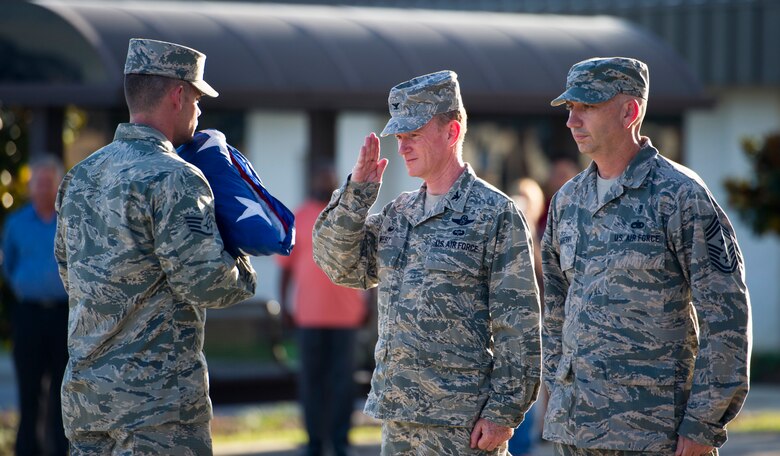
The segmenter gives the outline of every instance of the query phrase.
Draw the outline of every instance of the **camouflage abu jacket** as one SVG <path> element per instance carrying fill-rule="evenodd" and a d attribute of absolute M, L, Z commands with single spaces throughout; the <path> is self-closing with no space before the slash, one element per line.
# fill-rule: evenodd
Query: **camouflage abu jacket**
<path fill-rule="evenodd" d="M 690 170 L 660 156 L 649 140 L 605 196 L 605 205 L 597 201 L 595 164 L 564 185 L 552 200 L 542 251 L 545 287 L 545 313 L 543 329 L 544 380 L 551 393 L 543 432 L 546 439 L 587 448 L 673 453 L 678 434 L 717 447 L 726 440 L 725 426 L 739 411 L 748 391 L 748 355 L 750 348 L 750 320 L 749 299 L 744 279 L 744 263 L 730 222 L 699 177 Z"/>
<path fill-rule="evenodd" d="M 65 176 L 57 198 L 58 224 L 54 250 L 70 303 L 68 336 L 69 361 L 61 389 L 65 432 L 137 428 L 172 422 L 192 423 L 210 420 L 211 412 L 205 359 L 202 353 L 206 307 L 228 306 L 253 296 L 256 276 L 245 256 L 235 260 L 223 251 L 223 245 L 215 224 L 212 192 L 200 171 L 177 156 L 170 142 L 157 130 L 138 124 L 119 124 L 114 141 L 77 165 Z"/>
<path fill-rule="evenodd" d="M 337 191 L 317 221 L 313 235 L 315 261 L 335 283 L 362 289 L 378 286 L 379 336 L 375 351 L 376 366 L 365 413 L 378 418 L 434 425 L 471 426 L 480 416 L 503 426 L 517 426 L 536 397 L 540 380 L 540 340 L 539 301 L 531 257 L 532 244 L 524 218 L 510 199 L 477 177 L 469 166 L 428 216 L 423 214 L 425 187 L 399 196 L 378 214 L 366 216 L 379 191 L 379 184 L 349 182 Z"/>

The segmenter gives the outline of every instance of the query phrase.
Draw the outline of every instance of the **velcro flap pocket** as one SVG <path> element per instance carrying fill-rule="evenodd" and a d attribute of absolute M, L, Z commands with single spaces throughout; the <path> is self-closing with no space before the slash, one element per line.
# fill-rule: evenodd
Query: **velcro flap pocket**
<path fill-rule="evenodd" d="M 448 249 L 431 248 L 427 256 L 424 261 L 424 266 L 426 270 L 451 272 L 473 276 L 479 275 L 482 264 L 482 253 L 481 246 L 475 243 L 466 244 L 471 250 L 452 251 Z"/>
<path fill-rule="evenodd" d="M 660 232 L 658 234 L 638 235 L 633 235 L 627 234 L 618 236 L 624 236 L 624 239 L 632 239 L 633 241 L 614 242 L 610 244 L 609 255 L 609 267 L 617 269 L 663 269 L 665 265 L 665 253 L 666 249 L 665 238 Z"/>
<path fill-rule="evenodd" d="M 578 239 L 578 233 L 573 230 L 559 237 L 559 253 L 561 271 L 567 271 L 575 267 L 576 254 Z"/>
<path fill-rule="evenodd" d="M 475 350 L 458 350 L 454 347 L 446 345 L 432 343 L 427 345 L 425 350 L 420 352 L 418 356 L 421 362 L 427 365 L 432 365 L 444 368 L 453 369 L 489 369 L 492 365 L 492 358 L 488 353 Z"/>
<path fill-rule="evenodd" d="M 611 359 L 608 364 L 607 380 L 616 383 L 626 385 L 651 386 L 670 386 L 674 385 L 675 379 L 675 369 L 673 361 L 644 360 L 628 359 Z"/>

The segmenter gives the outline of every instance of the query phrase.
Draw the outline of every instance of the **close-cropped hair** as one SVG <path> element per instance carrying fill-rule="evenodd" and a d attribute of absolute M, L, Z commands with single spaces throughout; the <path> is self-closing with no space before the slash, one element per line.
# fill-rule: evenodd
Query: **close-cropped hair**
<path fill-rule="evenodd" d="M 434 115 L 442 126 L 453 120 L 458 121 L 461 125 L 461 129 L 460 136 L 459 140 L 462 141 L 465 136 L 467 128 L 467 116 L 465 108 L 461 107 L 460 109 Z"/>
<path fill-rule="evenodd" d="M 154 75 L 126 74 L 124 81 L 124 89 L 126 102 L 130 112 L 144 112 L 155 108 L 168 91 L 174 86 L 184 82 L 177 79 L 161 76 Z"/>

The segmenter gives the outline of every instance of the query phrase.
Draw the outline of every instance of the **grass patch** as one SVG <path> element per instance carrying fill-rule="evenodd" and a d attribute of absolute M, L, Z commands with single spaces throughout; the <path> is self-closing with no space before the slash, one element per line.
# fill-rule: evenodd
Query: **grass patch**
<path fill-rule="evenodd" d="M 16 431 L 18 424 L 18 414 L 16 411 L 7 410 L 3 411 L 0 411 L 0 456 L 14 456 L 14 447 L 16 436 Z"/>
<path fill-rule="evenodd" d="M 280 443 L 290 445 L 301 445 L 307 441 L 307 436 L 302 425 L 302 419 L 299 407 L 294 403 L 282 403 L 284 404 L 263 405 L 245 409 L 234 415 L 216 415 L 211 424 L 213 442 L 218 443 L 234 443 L 260 441 L 268 443 Z M 353 427 L 350 432 L 350 441 L 354 443 L 373 443 L 381 441 L 381 428 L 379 423 L 360 413 L 356 413 L 353 418 Z"/>
<path fill-rule="evenodd" d="M 260 436 L 265 434 L 269 436 L 280 435 L 286 435 L 285 439 L 289 439 L 289 435 L 300 431 L 301 427 L 300 413 L 294 404 L 285 403 L 276 405 L 260 406 L 243 409 L 240 413 L 232 415 L 219 415 L 214 417 L 211 424 L 213 439 L 222 441 L 244 439 L 248 436 Z"/>
<path fill-rule="evenodd" d="M 282 343 L 272 344 L 261 341 L 250 342 L 241 344 L 231 343 L 227 343 L 207 341 L 204 347 L 204 351 L 205 355 L 208 360 L 237 361 L 248 361 L 254 363 L 274 363 L 278 360 L 286 362 L 297 362 L 297 351 L 295 345 L 290 341 L 283 341 Z"/>
<path fill-rule="evenodd" d="M 258 442 L 271 443 L 279 443 L 292 446 L 301 445 L 307 441 L 305 432 L 301 429 L 293 429 L 276 432 L 250 430 L 242 431 L 230 434 L 212 434 L 213 444 L 238 443 Z"/>
<path fill-rule="evenodd" d="M 381 442 L 381 425 L 377 424 L 378 425 L 366 425 L 354 427 L 351 429 L 349 434 L 350 442 L 356 444 L 362 444 L 377 443 Z"/>
<path fill-rule="evenodd" d="M 248 430 L 230 434 L 213 434 L 212 439 L 215 444 L 239 443 L 260 442 L 271 444 L 282 444 L 285 446 L 298 446 L 307 443 L 307 436 L 303 429 L 288 429 L 280 431 L 273 432 L 266 430 Z M 354 427 L 350 430 L 349 437 L 350 442 L 354 444 L 366 444 L 379 443 L 381 440 L 381 428 L 378 426 L 361 426 L 359 427 Z"/>
<path fill-rule="evenodd" d="M 731 432 L 740 433 L 780 433 L 780 411 L 763 411 L 751 413 L 742 412 L 729 424 L 727 429 Z"/>

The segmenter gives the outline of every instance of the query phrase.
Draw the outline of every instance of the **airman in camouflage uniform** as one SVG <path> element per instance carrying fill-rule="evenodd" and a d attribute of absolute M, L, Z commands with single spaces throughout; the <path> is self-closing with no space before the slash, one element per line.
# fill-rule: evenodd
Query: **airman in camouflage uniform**
<path fill-rule="evenodd" d="M 466 119 L 455 72 L 444 71 L 415 78 L 392 89 L 389 98 L 391 117 L 382 135 L 394 134 L 410 175 L 424 179 L 421 189 L 400 195 L 377 214 L 367 215 L 376 198 L 387 159 L 380 159 L 378 137 L 369 134 L 351 175 L 319 217 L 314 230 L 314 258 L 324 272 L 337 284 L 364 289 L 378 286 L 378 340 L 375 351 L 376 366 L 365 412 L 383 420 L 382 455 L 506 455 L 506 441 L 537 396 L 540 372 L 539 297 L 532 264 L 532 241 L 524 218 L 510 198 L 477 177 L 471 167 L 462 161 L 461 150 Z"/>
<path fill-rule="evenodd" d="M 70 303 L 68 348 L 70 357 L 62 388 L 63 423 L 71 444 L 71 455 L 106 454 L 211 455 L 209 424 L 211 416 L 206 363 L 202 351 L 206 308 L 227 306 L 249 298 L 254 294 L 256 275 L 246 257 L 233 258 L 225 252 L 214 218 L 213 194 L 201 171 L 178 157 L 173 146 L 192 137 L 200 111 L 196 104 L 201 94 L 217 94 L 202 79 L 204 54 L 172 43 L 133 39 L 129 44 L 125 84 L 131 122 L 118 125 L 114 141 L 75 166 L 64 178 L 57 199 L 58 220 L 55 253 Z"/>
<path fill-rule="evenodd" d="M 551 104 L 566 104 L 570 112 L 567 124 L 581 152 L 593 159 L 592 165 L 564 185 L 553 198 L 542 247 L 545 290 L 543 375 L 550 394 L 543 437 L 555 442 L 558 455 L 657 455 L 696 456 L 715 453 L 726 440 L 726 424 L 738 414 L 748 390 L 748 363 L 751 340 L 749 298 L 744 279 L 744 264 L 731 223 L 702 180 L 692 171 L 659 155 L 647 137 L 639 136 L 648 94 L 648 71 L 644 63 L 628 58 L 596 58 L 575 64 L 569 72 L 566 91 Z"/>

